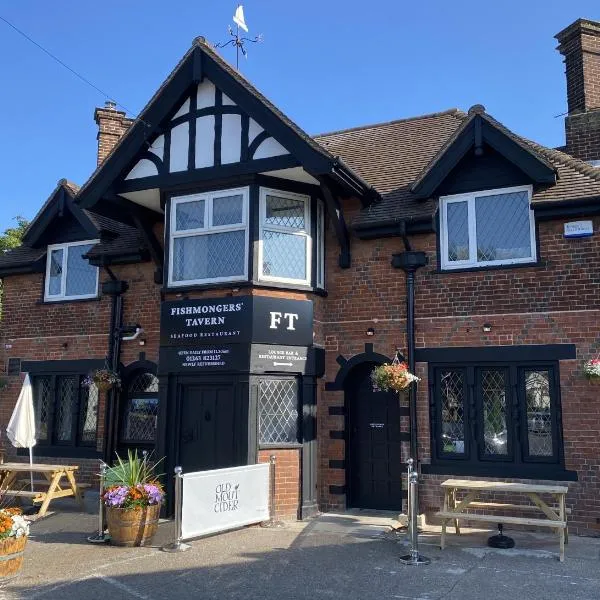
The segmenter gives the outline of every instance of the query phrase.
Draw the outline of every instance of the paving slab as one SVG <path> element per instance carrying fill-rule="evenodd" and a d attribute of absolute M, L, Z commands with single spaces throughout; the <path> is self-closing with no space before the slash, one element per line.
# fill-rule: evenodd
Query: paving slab
<path fill-rule="evenodd" d="M 326 514 L 306 522 L 289 523 L 282 529 L 247 528 L 193 541 L 188 552 L 177 554 L 161 553 L 159 547 L 173 538 L 173 523 L 162 522 L 152 547 L 126 548 L 89 544 L 85 537 L 96 530 L 97 520 L 91 504 L 89 513 L 58 510 L 33 524 L 22 575 L 0 587 L 0 600 L 34 599 L 87 600 L 112 597 L 152 600 L 180 598 L 261 600 L 342 598 L 366 600 L 376 599 L 433 600 L 516 598 L 520 600 L 598 600 L 600 596 L 600 539 L 571 537 L 564 564 L 557 561 L 558 542 L 555 535 L 516 531 L 506 532 L 516 538 L 517 547 L 511 551 L 494 550 L 484 545 L 491 531 L 466 528 L 461 536 L 449 535 L 447 549 L 439 550 L 439 528 L 425 526 L 420 536 L 420 548 L 432 561 L 430 566 L 406 567 L 397 560 L 407 549 L 405 533 L 393 529 L 397 525 L 393 514 L 370 514 L 358 511 L 341 514 Z"/>

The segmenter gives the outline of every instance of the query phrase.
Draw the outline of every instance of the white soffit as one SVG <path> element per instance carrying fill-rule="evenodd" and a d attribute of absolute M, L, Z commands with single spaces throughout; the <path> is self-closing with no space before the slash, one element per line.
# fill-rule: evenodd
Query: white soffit
<path fill-rule="evenodd" d="M 127 192 L 120 194 L 120 195 L 137 204 L 145 207 L 157 212 L 163 212 L 160 206 L 160 191 L 156 188 L 139 191 Z"/>
<path fill-rule="evenodd" d="M 301 167 L 296 167 L 287 169 L 270 171 L 261 174 L 291 180 L 315 185 L 319 185 L 318 180 L 313 177 Z"/>

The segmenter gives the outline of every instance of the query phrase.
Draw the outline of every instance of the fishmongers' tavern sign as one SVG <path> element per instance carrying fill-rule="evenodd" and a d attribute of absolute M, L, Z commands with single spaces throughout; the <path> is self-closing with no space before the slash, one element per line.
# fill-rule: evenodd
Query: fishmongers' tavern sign
<path fill-rule="evenodd" d="M 260 296 L 241 296 L 229 298 L 205 298 L 193 300 L 163 302 L 161 309 L 161 346 L 183 346 L 206 345 L 225 343 L 250 343 L 279 344 L 293 346 L 308 346 L 312 344 L 313 318 L 313 302 Z"/>

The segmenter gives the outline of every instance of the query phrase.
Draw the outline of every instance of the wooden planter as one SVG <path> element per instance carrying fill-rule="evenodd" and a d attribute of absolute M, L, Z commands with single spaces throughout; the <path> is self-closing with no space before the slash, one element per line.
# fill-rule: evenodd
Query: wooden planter
<path fill-rule="evenodd" d="M 106 514 L 111 544 L 119 546 L 143 546 L 149 543 L 156 532 L 159 518 L 160 508 L 160 504 L 136 509 L 125 509 L 110 507 L 106 507 Z"/>
<path fill-rule="evenodd" d="M 19 538 L 9 537 L 0 541 L 0 581 L 17 575 L 21 569 L 23 561 L 23 555 L 27 540 L 27 536 L 23 536 Z"/>

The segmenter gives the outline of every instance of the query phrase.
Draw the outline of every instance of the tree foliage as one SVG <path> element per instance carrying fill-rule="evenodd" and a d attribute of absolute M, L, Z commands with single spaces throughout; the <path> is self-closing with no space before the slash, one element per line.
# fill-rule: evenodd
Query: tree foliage
<path fill-rule="evenodd" d="M 17 216 L 14 220 L 17 222 L 17 226 L 7 228 L 0 236 L 0 251 L 3 252 L 17 247 L 22 244 L 22 239 L 29 222 L 21 216 Z"/>

